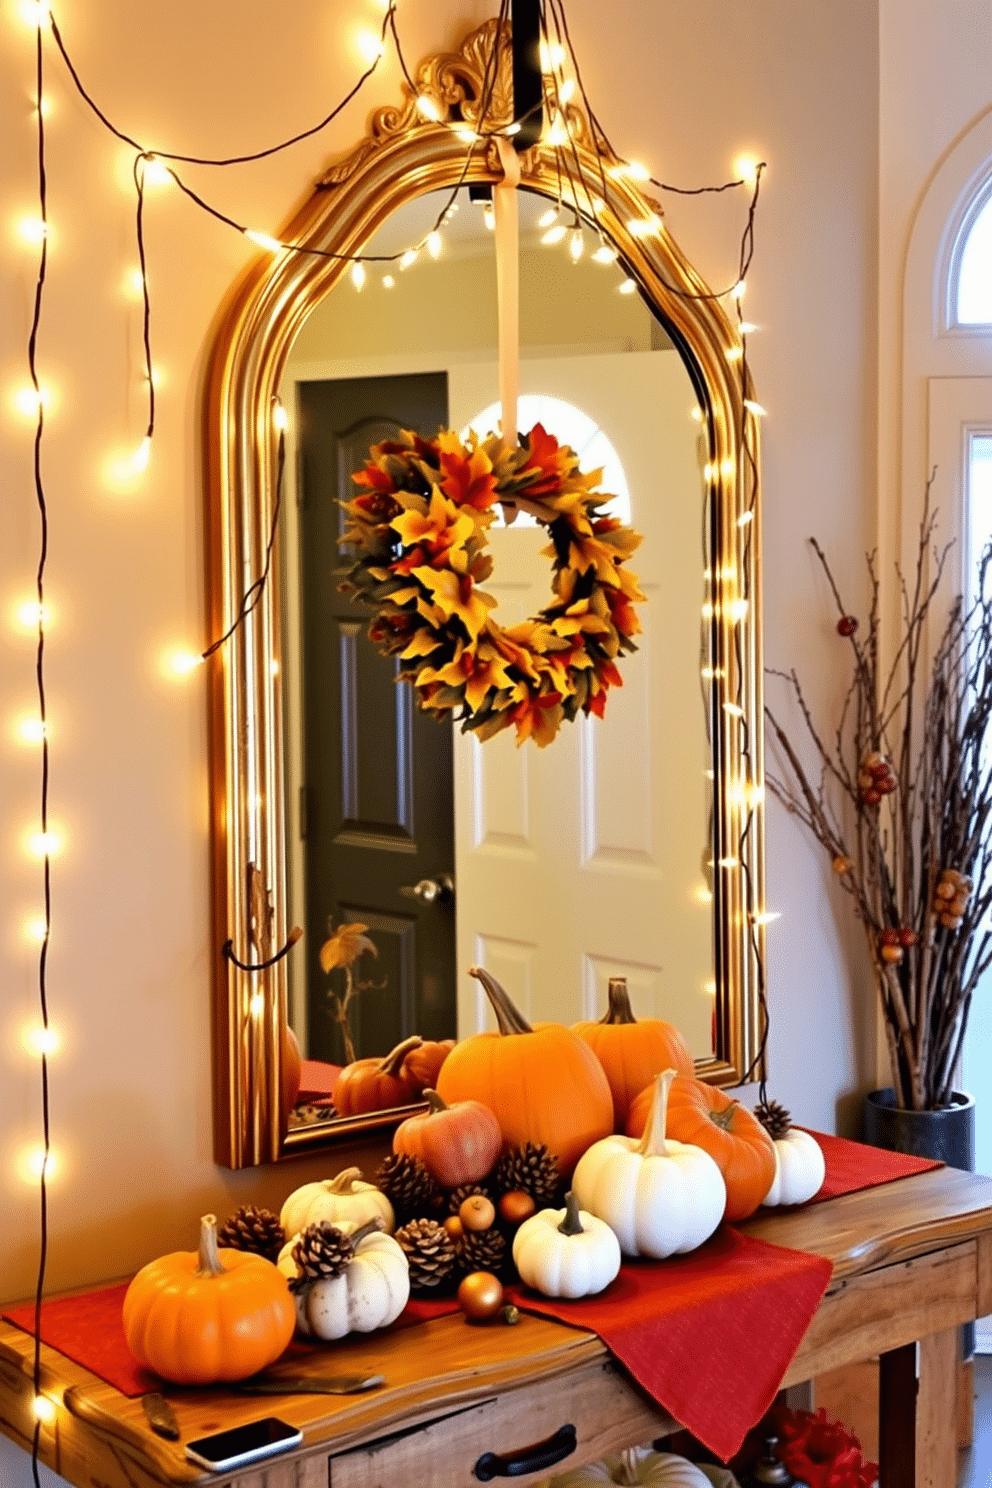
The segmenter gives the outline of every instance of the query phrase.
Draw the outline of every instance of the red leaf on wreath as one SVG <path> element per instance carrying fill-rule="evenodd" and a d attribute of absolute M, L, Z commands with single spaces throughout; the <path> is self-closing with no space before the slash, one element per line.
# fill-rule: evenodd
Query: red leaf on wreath
<path fill-rule="evenodd" d="M 370 464 L 352 475 L 352 479 L 355 484 L 367 486 L 379 491 L 390 492 L 395 491 L 395 486 L 391 476 L 374 464 Z"/>
<path fill-rule="evenodd" d="M 527 465 L 520 472 L 520 478 L 528 476 L 531 471 L 538 471 L 538 479 L 527 484 L 522 494 L 529 498 L 550 492 L 557 492 L 571 462 L 571 451 L 560 446 L 554 436 L 548 434 L 541 424 L 537 422 L 526 438 L 528 453 Z"/>
<path fill-rule="evenodd" d="M 455 452 L 444 451 L 443 446 L 440 455 L 440 462 L 444 477 L 441 483 L 441 490 L 458 506 L 469 506 L 481 511 L 489 508 L 496 502 L 496 480 L 493 474 L 491 461 L 482 449 L 475 449 L 467 459 Z"/>

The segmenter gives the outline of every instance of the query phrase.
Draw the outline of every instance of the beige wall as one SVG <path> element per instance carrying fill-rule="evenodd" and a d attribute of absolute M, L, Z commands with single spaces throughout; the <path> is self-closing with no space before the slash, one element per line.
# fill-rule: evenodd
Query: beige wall
<path fill-rule="evenodd" d="M 230 1176 L 211 1163 L 208 1004 L 210 964 L 204 707 L 201 676 L 177 685 L 160 674 L 162 651 L 202 640 L 202 534 L 195 437 L 199 369 L 214 310 L 250 251 L 244 241 L 165 189 L 151 201 L 148 222 L 156 359 L 162 370 L 159 431 L 150 471 L 128 492 L 109 490 L 101 472 L 108 454 L 139 442 L 143 420 L 138 311 L 119 291 L 132 257 L 132 210 L 119 151 L 71 94 L 53 59 L 50 177 L 53 252 L 40 355 L 59 396 L 44 459 L 52 508 L 50 678 L 53 751 L 52 812 L 68 844 L 55 869 L 50 1001 L 65 1044 L 53 1067 L 53 1127 L 64 1170 L 52 1193 L 52 1287 L 113 1275 L 189 1240 L 197 1214 L 249 1199 L 272 1203 L 320 1164 Z M 767 418 L 764 473 L 767 661 L 776 666 L 801 660 L 818 710 L 837 698 L 828 608 L 804 539 L 815 531 L 852 584 L 875 530 L 878 17 L 874 0 L 822 5 L 813 0 L 701 0 L 679 7 L 634 0 L 612 11 L 594 0 L 570 0 L 571 23 L 597 109 L 619 147 L 679 184 L 724 179 L 739 149 L 759 149 L 771 162 L 759 214 L 747 314 L 763 328 L 753 343 L 753 370 Z M 38 1072 L 18 1041 L 35 1008 L 35 959 L 19 924 L 37 905 L 39 874 L 20 846 L 37 813 L 38 757 L 10 740 L 10 719 L 31 706 L 31 645 L 11 624 L 11 606 L 29 590 L 37 548 L 26 426 L 10 412 L 10 392 L 21 383 L 33 281 L 32 254 L 16 242 L 11 221 L 33 205 L 32 40 L 7 5 L 0 21 L 5 171 L 0 232 L 4 497 L 0 574 L 3 722 L 0 1075 L 1 1295 L 22 1295 L 33 1283 L 37 1199 L 16 1175 L 18 1153 L 38 1136 Z M 239 152 L 318 117 L 356 71 L 347 43 L 351 25 L 376 13 L 362 0 L 334 6 L 77 0 L 60 15 L 69 46 L 96 96 L 125 127 L 178 149 Z M 773 1091 L 810 1124 L 830 1128 L 871 1079 L 870 1016 L 853 1013 L 848 963 L 858 944 L 822 864 L 774 805 L 769 812 L 768 900 L 784 917 L 769 933 Z M 188 180 L 230 215 L 271 231 L 331 151 L 356 136 L 366 111 L 360 102 L 328 134 L 274 161 L 220 173 L 190 168 Z M 669 226 L 713 283 L 733 281 L 742 210 L 731 198 L 670 198 Z M 456 38 L 490 9 L 482 0 L 403 0 L 402 31 L 411 59 Z M 396 96 L 395 68 L 367 102 Z"/>

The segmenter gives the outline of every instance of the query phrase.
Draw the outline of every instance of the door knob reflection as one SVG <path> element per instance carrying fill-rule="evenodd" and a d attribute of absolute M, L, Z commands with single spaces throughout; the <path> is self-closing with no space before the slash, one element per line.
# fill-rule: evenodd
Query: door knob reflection
<path fill-rule="evenodd" d="M 398 891 L 404 896 L 418 899 L 424 904 L 451 903 L 454 899 L 454 882 L 451 874 L 442 874 L 433 879 L 429 878 L 421 879 L 416 885 L 402 886 Z"/>

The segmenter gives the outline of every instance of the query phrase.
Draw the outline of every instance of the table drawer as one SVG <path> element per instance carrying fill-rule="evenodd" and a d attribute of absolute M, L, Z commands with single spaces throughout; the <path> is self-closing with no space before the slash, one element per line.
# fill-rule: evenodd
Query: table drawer
<path fill-rule="evenodd" d="M 675 1423 L 609 1362 L 591 1364 L 569 1375 L 568 1380 L 552 1379 L 528 1385 L 430 1420 L 406 1431 L 378 1439 L 352 1451 L 330 1457 L 328 1467 L 329 1488 L 396 1488 L 396 1484 L 451 1488 L 474 1488 L 486 1478 L 475 1471 L 480 1458 L 489 1453 L 517 1456 L 537 1444 L 547 1444 L 566 1425 L 574 1428 L 576 1446 L 557 1466 L 536 1466 L 532 1472 L 514 1475 L 514 1481 L 529 1484 L 633 1444 L 647 1442 L 674 1429 Z"/>

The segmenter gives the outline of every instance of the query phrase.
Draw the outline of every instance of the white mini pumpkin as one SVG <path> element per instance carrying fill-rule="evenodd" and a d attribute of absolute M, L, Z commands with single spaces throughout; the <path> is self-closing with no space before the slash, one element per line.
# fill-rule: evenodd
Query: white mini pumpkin
<path fill-rule="evenodd" d="M 282 1206 L 280 1221 L 286 1236 L 295 1236 L 310 1224 L 326 1221 L 336 1225 L 345 1220 L 359 1225 L 376 1216 L 381 1218 L 386 1232 L 392 1234 L 395 1228 L 395 1215 L 389 1199 L 375 1185 L 362 1181 L 361 1169 L 353 1167 L 342 1171 L 335 1178 L 306 1184 L 291 1193 Z"/>
<path fill-rule="evenodd" d="M 339 1339 L 353 1332 L 369 1332 L 388 1325 L 400 1315 L 409 1297 L 409 1270 L 407 1258 L 396 1240 L 381 1229 L 371 1229 L 380 1220 L 371 1220 L 360 1226 L 342 1220 L 334 1227 L 347 1234 L 356 1236 L 355 1255 L 342 1274 L 333 1278 L 316 1280 L 294 1292 L 298 1331 L 305 1336 L 315 1336 L 325 1341 Z M 280 1251 L 278 1269 L 292 1281 L 301 1274 L 293 1253 L 300 1235 L 295 1235 Z"/>
<path fill-rule="evenodd" d="M 628 1485 L 663 1485 L 667 1488 L 736 1488 L 736 1481 L 727 1469 L 698 1466 L 675 1454 L 654 1451 L 648 1447 L 635 1447 L 556 1476 L 541 1484 L 538 1488 L 582 1488 L 590 1483 Z"/>
<path fill-rule="evenodd" d="M 616 1236 L 607 1224 L 593 1215 L 580 1211 L 574 1193 L 569 1192 L 564 1210 L 548 1209 L 539 1211 L 520 1226 L 513 1240 L 512 1257 L 522 1281 L 548 1297 L 574 1298 L 597 1294 L 614 1280 L 620 1270 L 621 1252 Z"/>
<path fill-rule="evenodd" d="M 821 1147 L 811 1134 L 790 1126 L 785 1134 L 773 1140 L 776 1168 L 772 1186 L 763 1202 L 768 1206 L 804 1204 L 815 1195 L 823 1184 L 825 1176 L 825 1161 Z"/>
<path fill-rule="evenodd" d="M 611 1135 L 592 1145 L 580 1159 L 573 1176 L 572 1187 L 582 1208 L 606 1222 L 617 1236 L 623 1254 L 661 1258 L 694 1250 L 715 1231 L 723 1215 L 727 1194 L 722 1174 L 713 1159 L 702 1149 L 664 1137 L 668 1090 L 676 1072 L 670 1069 L 657 1077 L 653 1102 L 642 1139 Z"/>

